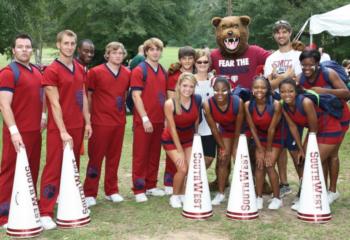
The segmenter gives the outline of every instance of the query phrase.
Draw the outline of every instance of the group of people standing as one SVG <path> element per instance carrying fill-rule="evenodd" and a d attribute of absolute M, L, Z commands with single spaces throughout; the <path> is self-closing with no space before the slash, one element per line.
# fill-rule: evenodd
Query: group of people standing
<path fill-rule="evenodd" d="M 89 139 L 88 148 L 89 161 L 87 166 L 84 190 L 88 207 L 95 206 L 102 163 L 105 158 L 105 170 L 104 189 L 107 201 L 120 202 L 124 200 L 118 189 L 118 169 L 123 143 L 126 120 L 126 101 L 128 97 L 133 104 L 132 183 L 136 202 L 147 202 L 149 196 L 159 196 L 170 195 L 170 206 L 180 208 L 184 200 L 185 183 L 192 146 L 193 137 L 196 132 L 201 135 L 207 169 L 216 157 L 217 193 L 212 201 L 212 205 L 220 205 L 225 199 L 225 189 L 229 177 L 231 161 L 237 149 L 239 135 L 243 132 L 247 135 L 253 154 L 258 209 L 264 208 L 262 196 L 264 180 L 267 172 L 272 187 L 273 197 L 268 209 L 279 209 L 282 205 L 282 196 L 290 192 L 287 177 L 287 159 L 286 148 L 290 152 L 299 178 L 301 181 L 306 142 L 302 143 L 302 128 L 316 133 L 325 175 L 330 177 L 328 197 L 330 204 L 339 197 L 336 186 L 339 169 L 339 148 L 349 126 L 350 115 L 347 103 L 350 93 L 335 71 L 328 68 L 326 72 L 319 63 L 320 53 L 314 50 L 296 51 L 292 49 L 290 39 L 293 30 L 288 22 L 281 20 L 274 25 L 273 36 L 280 48 L 267 58 L 263 73 L 259 72 L 251 81 L 248 99 L 244 99 L 238 94 L 233 94 L 231 80 L 224 76 L 219 76 L 212 72 L 210 52 L 206 50 L 195 50 L 191 47 L 179 48 L 178 62 L 167 71 L 159 63 L 163 48 L 162 40 L 152 37 L 143 43 L 139 64 L 134 64 L 131 69 L 123 65 L 127 52 L 122 43 L 110 41 L 104 49 L 106 62 L 90 69 L 86 67 L 94 55 L 94 44 L 88 40 L 81 41 L 78 46 L 78 58 L 73 58 L 78 39 L 74 32 L 67 30 L 58 33 L 56 45 L 60 56 L 42 71 L 29 62 L 32 51 L 32 39 L 26 34 L 18 35 L 13 42 L 12 51 L 15 61 L 0 71 L 0 108 L 4 119 L 3 136 L 3 148 L 0 177 L 0 225 L 6 227 L 10 203 L 17 151 L 21 148 L 26 149 L 35 187 L 38 179 L 41 144 L 41 131 L 45 128 L 47 119 L 46 163 L 41 178 L 39 205 L 42 225 L 46 230 L 57 227 L 53 219 L 54 208 L 58 195 L 64 146 L 68 144 L 72 147 L 78 166 L 84 134 Z M 343 114 L 341 120 L 333 117 L 304 96 L 301 88 L 312 89 L 319 94 L 330 93 L 342 100 Z M 164 176 L 165 190 L 156 187 L 162 145 L 166 153 L 166 164 Z M 298 209 L 297 200 L 292 208 Z M 278 171 L 274 168 L 278 162 Z"/>

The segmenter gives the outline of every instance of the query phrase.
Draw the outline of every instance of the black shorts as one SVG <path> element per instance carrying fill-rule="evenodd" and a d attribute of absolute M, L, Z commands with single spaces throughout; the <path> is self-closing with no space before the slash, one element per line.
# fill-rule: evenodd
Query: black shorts
<path fill-rule="evenodd" d="M 216 145 L 217 145 L 215 140 L 212 134 L 207 136 L 201 136 L 202 143 L 203 147 L 204 156 L 209 157 L 215 158 L 216 154 Z"/>

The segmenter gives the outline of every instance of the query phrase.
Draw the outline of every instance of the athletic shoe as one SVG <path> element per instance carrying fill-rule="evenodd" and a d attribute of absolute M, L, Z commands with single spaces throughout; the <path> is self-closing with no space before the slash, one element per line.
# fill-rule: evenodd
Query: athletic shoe
<path fill-rule="evenodd" d="M 275 210 L 276 210 L 282 207 L 282 200 L 277 198 L 273 198 L 271 202 L 268 206 L 268 209 Z"/>
<path fill-rule="evenodd" d="M 5 229 L 6 231 L 8 224 L 6 223 L 2 225 L 1 228 Z"/>
<path fill-rule="evenodd" d="M 144 194 L 146 193 L 139 193 L 141 194 L 136 194 L 135 197 L 136 202 L 140 202 L 138 203 L 143 202 L 149 201 L 148 200 L 148 199 L 146 195 Z"/>
<path fill-rule="evenodd" d="M 167 195 L 172 195 L 173 193 L 173 187 L 165 186 L 164 191 L 166 196 Z"/>
<path fill-rule="evenodd" d="M 298 211 L 299 207 L 299 202 L 300 204 L 299 198 L 291 207 L 292 210 L 294 211 Z"/>
<path fill-rule="evenodd" d="M 120 194 L 116 193 L 114 194 L 113 194 L 109 196 L 105 196 L 106 199 L 111 201 L 115 203 L 124 201 L 124 199 Z"/>
<path fill-rule="evenodd" d="M 42 226 L 45 230 L 49 230 L 54 229 L 58 226 L 56 224 L 52 219 L 52 218 L 48 216 L 43 216 L 45 217 L 41 217 L 40 219 Z"/>
<path fill-rule="evenodd" d="M 185 195 L 180 195 L 180 199 L 183 204 L 185 200 Z"/>
<path fill-rule="evenodd" d="M 225 195 L 221 193 L 217 193 L 217 194 L 213 200 L 212 201 L 212 205 L 220 205 L 225 199 Z"/>
<path fill-rule="evenodd" d="M 292 193 L 292 191 L 290 187 L 289 188 L 289 184 L 280 184 L 280 197 L 282 198 L 291 193 Z"/>
<path fill-rule="evenodd" d="M 337 191 L 335 192 L 328 191 L 328 200 L 329 204 L 331 204 L 340 197 L 339 191 L 338 193 Z"/>
<path fill-rule="evenodd" d="M 159 196 L 160 197 L 165 195 L 165 192 L 161 189 L 157 188 L 154 188 L 146 190 L 146 195 L 157 196 Z"/>
<path fill-rule="evenodd" d="M 256 201 L 258 211 L 259 210 L 263 209 L 263 198 L 259 197 L 257 197 Z"/>
<path fill-rule="evenodd" d="M 171 206 L 171 207 L 176 208 L 181 208 L 182 206 L 180 195 L 172 195 L 170 198 L 169 202 Z"/>
<path fill-rule="evenodd" d="M 89 207 L 93 206 L 97 204 L 96 201 L 97 200 L 93 197 L 86 197 L 85 199 L 88 207 Z"/>

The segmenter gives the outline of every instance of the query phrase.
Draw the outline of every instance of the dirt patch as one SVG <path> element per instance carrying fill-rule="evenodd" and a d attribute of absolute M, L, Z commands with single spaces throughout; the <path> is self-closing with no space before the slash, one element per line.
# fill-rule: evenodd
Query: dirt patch
<path fill-rule="evenodd" d="M 153 237 L 145 236 L 141 236 L 131 237 L 128 239 L 133 240 L 146 240 L 150 239 L 155 240 L 170 240 L 174 239 L 179 240 L 189 240 L 187 239 L 196 240 L 213 240 L 211 239 L 220 240 L 226 240 L 230 239 L 229 237 L 220 235 L 221 236 L 211 233 L 201 233 L 190 231 L 177 231 L 179 232 L 175 232 L 164 235 Z"/>

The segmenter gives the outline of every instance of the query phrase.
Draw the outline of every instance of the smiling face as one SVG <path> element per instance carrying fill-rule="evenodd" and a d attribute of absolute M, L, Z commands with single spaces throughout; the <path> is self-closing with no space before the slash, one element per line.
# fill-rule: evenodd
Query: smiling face
<path fill-rule="evenodd" d="M 209 60 L 207 56 L 203 56 L 197 59 L 195 64 L 197 72 L 200 73 L 207 73 L 209 69 Z"/>
<path fill-rule="evenodd" d="M 280 86 L 280 94 L 282 99 L 286 104 L 290 105 L 294 105 L 297 94 L 295 87 L 291 84 L 287 83 L 285 83 Z"/>
<path fill-rule="evenodd" d="M 281 27 L 275 31 L 273 36 L 279 47 L 285 46 L 289 44 L 290 44 L 290 38 L 292 33 L 285 28 Z"/>
<path fill-rule="evenodd" d="M 314 75 L 316 74 L 316 70 L 318 66 L 318 64 L 315 60 L 315 59 L 311 57 L 309 58 L 304 58 L 301 62 L 302 71 L 304 75 L 308 78 L 310 78 Z"/>
<path fill-rule="evenodd" d="M 230 90 L 229 86 L 225 82 L 219 81 L 215 83 L 213 87 L 214 91 L 214 95 L 215 99 L 218 103 L 223 103 L 227 102 L 228 96 L 230 94 Z"/>
<path fill-rule="evenodd" d="M 195 84 L 191 79 L 186 78 L 180 83 L 179 87 L 180 91 L 180 95 L 186 98 L 187 98 L 193 95 L 194 94 Z"/>
<path fill-rule="evenodd" d="M 262 79 L 258 79 L 254 81 L 252 88 L 254 97 L 259 100 L 261 100 L 265 99 L 266 95 L 268 91 L 268 88 L 265 81 Z"/>
<path fill-rule="evenodd" d="M 238 54 L 245 51 L 247 47 L 248 35 L 249 35 L 248 26 L 250 22 L 250 18 L 247 16 L 232 16 L 223 18 L 216 17 L 212 19 L 212 23 L 216 28 L 216 37 L 217 43 L 222 51 L 230 54 Z"/>
<path fill-rule="evenodd" d="M 192 72 L 194 64 L 194 56 L 184 56 L 180 58 L 179 61 L 183 70 L 187 72 Z"/>
<path fill-rule="evenodd" d="M 74 52 L 76 47 L 76 39 L 74 36 L 70 36 L 66 34 L 65 33 L 62 37 L 61 41 L 57 42 L 56 45 L 59 50 L 61 56 L 68 57 L 68 58 L 73 57 Z"/>

